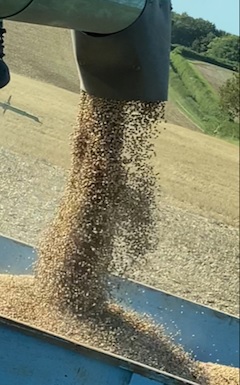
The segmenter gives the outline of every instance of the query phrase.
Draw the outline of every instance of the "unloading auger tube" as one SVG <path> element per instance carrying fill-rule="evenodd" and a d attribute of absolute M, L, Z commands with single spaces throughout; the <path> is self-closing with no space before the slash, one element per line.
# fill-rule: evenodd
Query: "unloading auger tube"
<path fill-rule="evenodd" d="M 72 30 L 73 47 L 79 72 L 80 88 L 92 95 L 103 98 L 119 100 L 139 100 L 148 102 L 161 101 L 166 101 L 168 94 L 169 69 L 171 38 L 171 0 L 0 0 L 0 19 L 7 19 L 22 22 L 67 28 Z M 6 68 L 3 58 L 0 57 L 0 88 L 8 83 Z"/>

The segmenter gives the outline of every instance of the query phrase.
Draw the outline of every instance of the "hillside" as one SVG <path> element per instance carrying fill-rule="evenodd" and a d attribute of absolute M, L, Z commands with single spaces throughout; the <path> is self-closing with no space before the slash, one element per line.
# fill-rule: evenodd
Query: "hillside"
<path fill-rule="evenodd" d="M 228 140 L 231 139 L 237 143 L 239 139 L 239 126 L 237 122 L 230 121 L 227 112 L 222 110 L 220 103 L 219 88 L 231 77 L 233 72 L 231 70 L 224 68 L 225 64 L 219 62 L 219 67 L 210 62 L 217 62 L 216 60 L 202 56 L 202 61 L 194 59 L 194 57 L 201 58 L 201 56 L 183 47 L 176 47 L 171 53 L 170 76 L 170 97 L 187 116 L 196 124 L 199 129 L 208 134 L 222 137 Z"/>
<path fill-rule="evenodd" d="M 155 145 L 156 151 L 155 165 L 160 175 L 160 183 L 164 194 L 170 199 L 175 200 L 179 206 L 190 206 L 191 210 L 233 225 L 237 224 L 238 212 L 238 148 L 219 139 L 207 136 L 201 133 L 168 123 L 166 131 L 160 126 L 161 134 Z M 35 159 L 43 160 L 66 170 L 69 166 L 70 154 L 69 137 L 75 123 L 79 95 L 63 89 L 18 75 L 12 74 L 12 82 L 0 92 L 0 108 L 6 112 L 1 116 L 0 137 L 0 145 L 22 155 L 28 155 Z M 11 96 L 10 105 L 6 103 Z"/>

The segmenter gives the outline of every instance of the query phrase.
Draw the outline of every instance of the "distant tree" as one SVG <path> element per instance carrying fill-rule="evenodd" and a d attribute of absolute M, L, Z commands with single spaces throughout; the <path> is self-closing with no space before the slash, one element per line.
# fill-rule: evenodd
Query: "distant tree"
<path fill-rule="evenodd" d="M 240 100 L 239 91 L 240 83 L 239 72 L 237 72 L 233 74 L 233 75 L 220 89 L 220 104 L 223 110 L 228 113 L 230 120 L 233 121 L 237 118 L 239 119 L 240 107 Z"/>
<path fill-rule="evenodd" d="M 205 36 L 201 36 L 203 37 L 198 38 L 192 43 L 192 47 L 191 48 L 195 51 L 199 53 L 204 53 L 207 51 L 208 47 L 208 46 L 212 40 L 213 40 L 217 37 L 215 33 L 211 32 L 210 32 Z"/>
<path fill-rule="evenodd" d="M 212 23 L 201 18 L 196 19 L 190 16 L 186 13 L 179 14 L 173 12 L 172 19 L 172 44 L 179 44 L 190 48 L 198 52 L 202 53 L 206 51 L 210 42 L 217 37 L 225 35 L 226 33 L 222 31 L 216 29 L 216 26 Z"/>
<path fill-rule="evenodd" d="M 207 53 L 207 55 L 211 56 L 215 58 L 223 59 L 234 62 L 238 62 L 238 64 L 240 59 L 239 50 L 239 43 L 240 41 L 238 36 L 232 35 L 226 35 L 228 36 L 217 37 L 209 43 Z"/>

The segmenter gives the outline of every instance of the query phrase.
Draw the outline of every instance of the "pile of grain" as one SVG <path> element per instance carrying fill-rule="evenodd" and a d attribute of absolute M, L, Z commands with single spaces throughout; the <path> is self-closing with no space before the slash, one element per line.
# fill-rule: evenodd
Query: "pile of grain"
<path fill-rule="evenodd" d="M 206 374 L 208 379 L 209 385 L 239 385 L 240 381 L 240 372 L 238 368 L 237 368 L 221 365 L 209 363 L 201 363 L 200 366 L 202 367 Z"/>
<path fill-rule="evenodd" d="M 47 303 L 40 303 L 36 288 L 37 283 L 34 277 L 30 276 L 0 275 L 0 314 L 18 320 L 63 336 L 76 342 L 85 344 L 132 359 L 194 381 L 202 385 L 239 385 L 239 369 L 219 365 L 196 362 L 178 346 L 174 345 L 172 341 L 165 335 L 162 328 L 155 325 L 148 319 L 141 319 L 136 314 L 127 312 L 116 305 L 108 305 L 104 316 L 97 319 L 91 317 L 87 320 L 78 319 L 68 312 L 53 311 Z"/>
<path fill-rule="evenodd" d="M 38 295 L 38 289 L 36 279 L 30 276 L 20 276 L 0 275 L 0 313 L 4 316 L 10 317 L 18 320 L 63 336 L 79 343 L 83 343 L 93 347 L 99 348 L 111 353 L 117 354 L 125 357 L 188 379 L 204 385 L 208 384 L 204 375 L 204 370 L 199 363 L 194 361 L 180 346 L 176 346 L 170 338 L 166 336 L 162 327 L 154 325 L 152 321 L 146 318 L 141 318 L 136 314 L 132 312 L 128 312 L 119 306 L 114 304 L 106 304 L 104 313 L 94 316 L 89 316 L 88 319 L 78 318 L 69 311 L 59 311 L 46 302 L 42 303 Z"/>

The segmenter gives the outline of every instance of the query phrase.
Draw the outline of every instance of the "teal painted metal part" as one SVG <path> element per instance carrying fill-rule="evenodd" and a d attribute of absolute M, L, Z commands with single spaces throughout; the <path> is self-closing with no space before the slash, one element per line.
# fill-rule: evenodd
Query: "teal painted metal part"
<path fill-rule="evenodd" d="M 93 349 L 87 346 L 77 344 L 54 335 L 2 317 L 0 317 L 0 380 L 1 385 L 198 385 L 194 383 L 148 367 L 123 358 L 118 356 L 111 355 L 99 350 Z"/>
<path fill-rule="evenodd" d="M 239 320 L 238 318 L 195 303 L 131 280 L 126 280 L 112 275 L 109 279 L 109 287 L 113 298 L 124 307 L 135 311 L 141 314 L 148 314 L 158 324 L 162 324 L 165 328 L 166 333 L 172 336 L 175 342 L 181 344 L 187 352 L 192 352 L 198 360 L 205 362 L 210 362 L 239 367 Z M 37 257 L 37 254 L 33 247 L 0 235 L 0 273 L 19 274 L 32 274 L 32 266 Z"/>
<path fill-rule="evenodd" d="M 146 0 L 58 0 L 0 0 L 0 19 L 9 18 L 12 20 L 29 23 L 60 27 L 88 32 L 105 34 L 114 33 L 124 29 L 131 25 L 140 15 L 144 9 Z"/>

